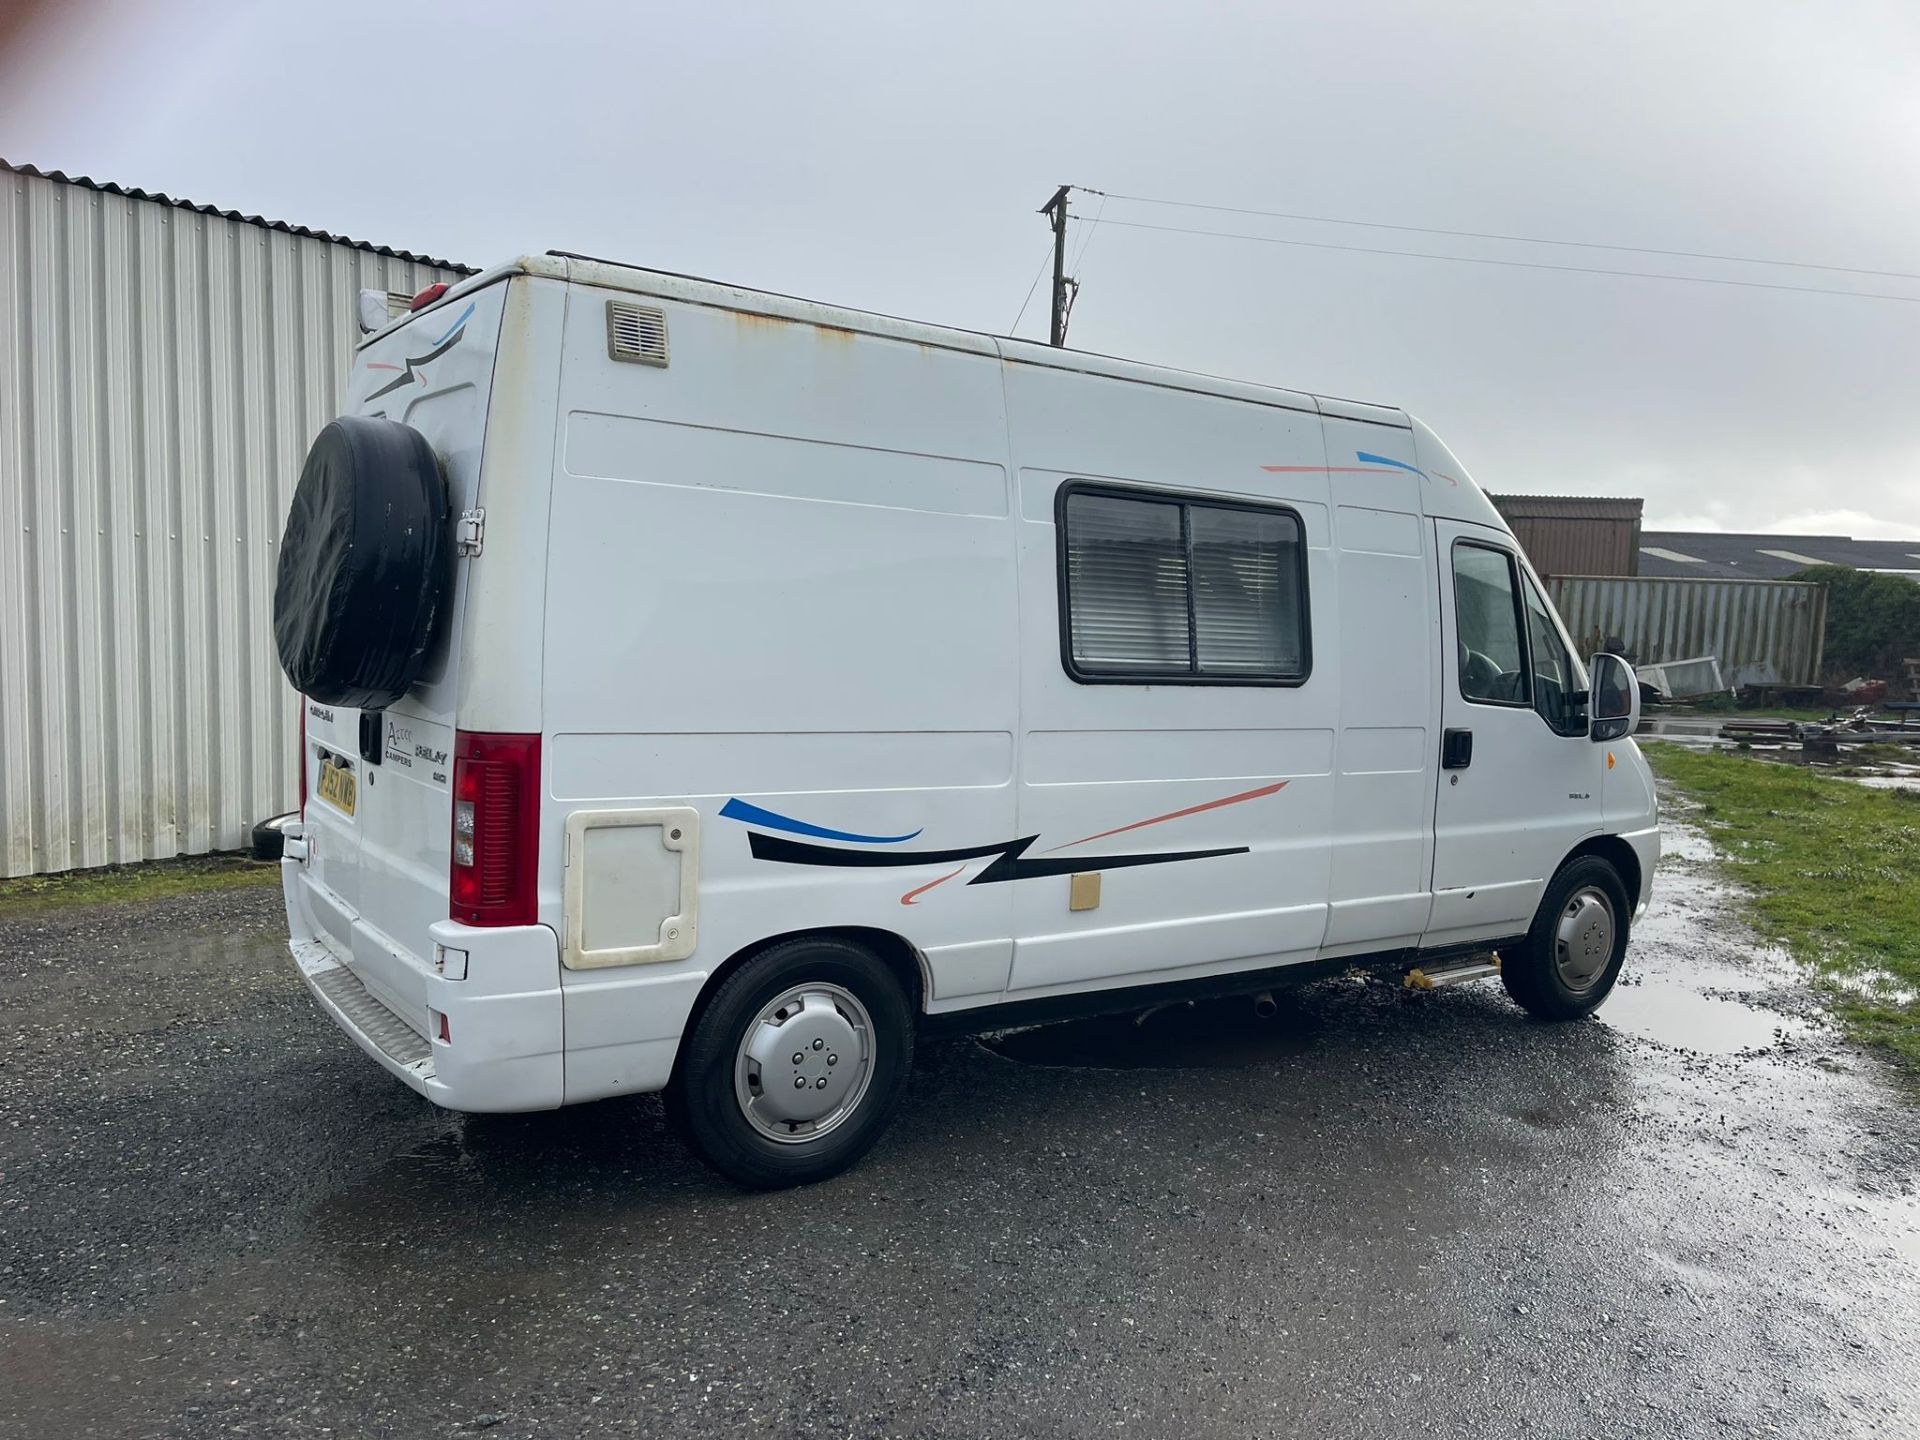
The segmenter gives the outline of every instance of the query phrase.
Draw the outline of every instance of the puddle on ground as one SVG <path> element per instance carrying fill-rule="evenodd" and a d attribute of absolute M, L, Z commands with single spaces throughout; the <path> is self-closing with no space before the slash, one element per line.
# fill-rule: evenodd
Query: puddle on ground
<path fill-rule="evenodd" d="M 1714 716 L 1661 716 L 1644 718 L 1635 735 L 1677 741 L 1709 741 L 1719 739 L 1719 733 L 1726 717 Z"/>
<path fill-rule="evenodd" d="M 1616 988 L 1596 1013 L 1601 1021 L 1622 1032 L 1666 1046 L 1701 1054 L 1732 1055 L 1769 1049 L 1785 1039 L 1811 1033 L 1812 1024 L 1732 998 L 1712 996 L 1673 982 L 1649 979 L 1637 984 L 1624 984 Z"/>
<path fill-rule="evenodd" d="M 1920 990 L 1902 983 L 1891 976 L 1878 971 L 1856 972 L 1829 971 L 1822 977 L 1840 990 L 1876 1004 L 1897 1008 L 1912 1006 L 1920 999 Z"/>
<path fill-rule="evenodd" d="M 1887 774 L 1883 775 L 1867 775 L 1847 777 L 1859 784 L 1871 788 L 1920 792 L 1920 776 L 1908 774 Z"/>
<path fill-rule="evenodd" d="M 1711 862 L 1718 858 L 1718 853 L 1704 832 L 1690 826 L 1665 828 L 1661 835 L 1661 857 L 1663 861 L 1671 859 L 1698 862 Z M 1662 885 L 1667 877 L 1657 875 L 1654 894 L 1658 897 Z"/>
<path fill-rule="evenodd" d="M 1251 1000 L 1242 997 L 1174 1004 L 1139 1015 L 1135 1013 L 1099 1017 L 986 1035 L 978 1042 L 1006 1058 L 1030 1065 L 1093 1068 L 1230 1068 L 1275 1061 L 1304 1052 L 1316 1042 L 1323 1028 L 1320 1019 L 1282 996 L 1279 1012 L 1267 1020 L 1257 1017 Z"/>

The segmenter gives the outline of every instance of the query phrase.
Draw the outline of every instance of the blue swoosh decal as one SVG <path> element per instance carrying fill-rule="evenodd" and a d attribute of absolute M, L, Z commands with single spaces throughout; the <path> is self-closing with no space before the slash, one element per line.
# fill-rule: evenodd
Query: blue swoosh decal
<path fill-rule="evenodd" d="M 719 812 L 721 817 L 810 837 L 855 843 L 888 844 L 902 843 L 916 838 L 923 831 L 917 830 L 908 834 L 892 836 L 865 835 L 831 829 L 777 814 L 734 797 L 729 799 Z"/>
<path fill-rule="evenodd" d="M 431 346 L 438 346 L 463 327 L 474 313 L 476 302 L 470 302 L 451 327 L 439 338 L 431 342 Z"/>
<path fill-rule="evenodd" d="M 1392 467 L 1417 475 L 1424 480 L 1428 479 L 1425 472 L 1410 464 L 1392 458 L 1366 452 L 1356 452 L 1356 458 L 1363 463 Z"/>

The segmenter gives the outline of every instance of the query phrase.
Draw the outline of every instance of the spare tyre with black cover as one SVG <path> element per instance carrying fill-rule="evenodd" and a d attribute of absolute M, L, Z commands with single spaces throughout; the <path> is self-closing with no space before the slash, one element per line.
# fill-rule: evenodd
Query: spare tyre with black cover
<path fill-rule="evenodd" d="M 323 703 L 379 710 L 399 699 L 421 675 L 452 591 L 450 489 L 426 437 L 405 424 L 378 417 L 342 417 L 323 428 L 309 451 L 287 516 L 273 601 L 275 641 L 282 667 L 296 690 Z"/>

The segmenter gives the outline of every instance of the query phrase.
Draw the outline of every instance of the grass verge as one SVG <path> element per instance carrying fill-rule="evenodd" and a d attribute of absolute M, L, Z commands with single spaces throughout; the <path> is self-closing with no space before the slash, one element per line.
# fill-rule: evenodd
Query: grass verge
<path fill-rule="evenodd" d="M 1871 789 L 1790 765 L 1651 742 L 1642 747 L 1655 771 L 1700 805 L 1705 827 L 1723 854 L 1726 869 L 1751 890 L 1750 910 L 1761 931 L 1820 972 L 1834 1009 L 1856 1039 L 1891 1052 L 1920 1074 L 1920 792 Z"/>
<path fill-rule="evenodd" d="M 196 892 L 273 885 L 279 882 L 279 866 L 234 855 L 210 855 L 132 865 L 0 880 L 0 921 L 76 906 L 149 900 Z"/>

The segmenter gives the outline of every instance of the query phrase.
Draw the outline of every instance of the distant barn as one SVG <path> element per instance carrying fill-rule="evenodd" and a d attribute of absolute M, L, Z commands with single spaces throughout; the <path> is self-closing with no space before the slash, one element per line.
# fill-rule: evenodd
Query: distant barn
<path fill-rule="evenodd" d="M 1589 497 L 1495 494 L 1488 497 L 1506 520 L 1537 572 L 1544 578 L 1555 575 L 1631 576 L 1641 572 L 1636 568 L 1641 542 L 1642 499 L 1634 498 Z"/>

